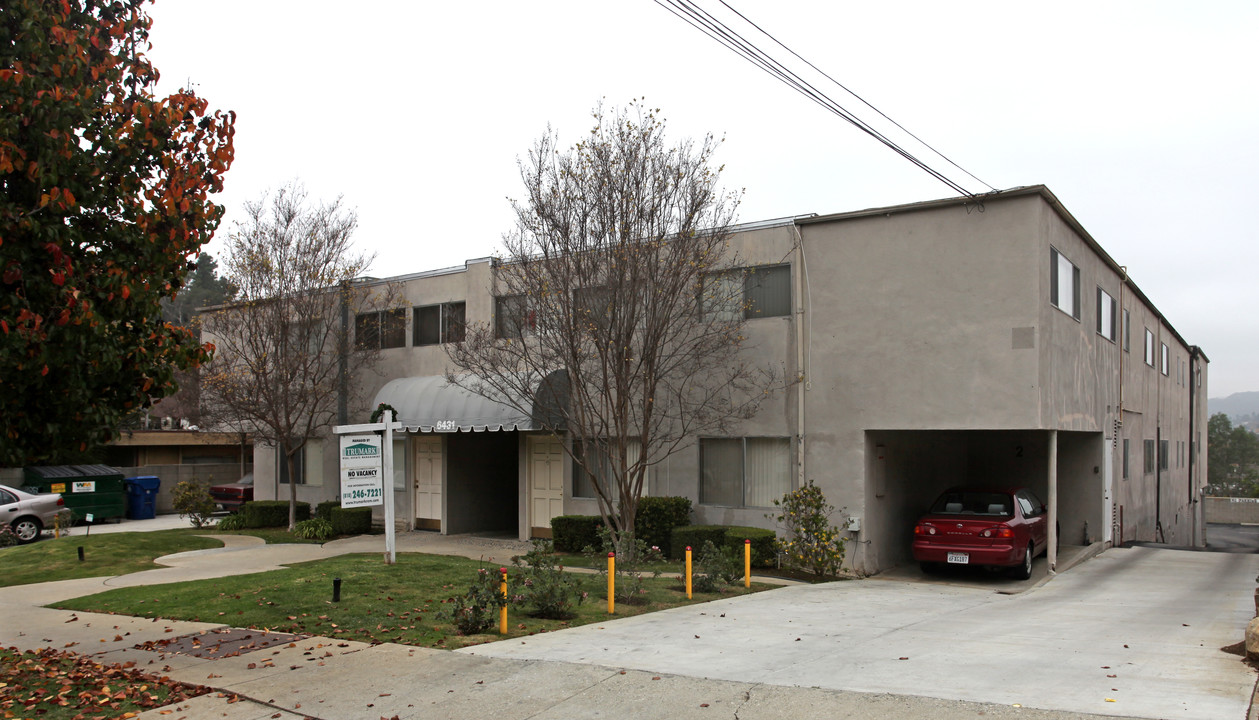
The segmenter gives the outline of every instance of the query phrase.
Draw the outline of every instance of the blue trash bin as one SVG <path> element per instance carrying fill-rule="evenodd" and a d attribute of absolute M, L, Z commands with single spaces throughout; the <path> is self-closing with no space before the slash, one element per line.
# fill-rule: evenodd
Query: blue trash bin
<path fill-rule="evenodd" d="M 138 476 L 125 480 L 126 493 L 128 502 L 127 518 L 132 519 L 154 519 L 156 512 L 156 500 L 160 485 L 160 478 L 156 476 Z"/>

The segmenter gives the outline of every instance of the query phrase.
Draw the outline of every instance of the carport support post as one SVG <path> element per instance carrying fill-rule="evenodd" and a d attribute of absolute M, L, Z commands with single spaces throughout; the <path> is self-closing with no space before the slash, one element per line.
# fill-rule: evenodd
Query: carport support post
<path fill-rule="evenodd" d="M 1049 434 L 1048 461 L 1048 536 L 1046 555 L 1049 575 L 1055 575 L 1056 571 L 1058 533 L 1057 526 L 1058 511 L 1057 456 L 1057 430 L 1051 430 Z"/>
<path fill-rule="evenodd" d="M 385 414 L 382 454 L 383 465 L 381 482 L 384 502 L 386 550 L 385 560 L 388 565 L 392 565 L 396 563 L 395 540 L 395 507 L 394 488 L 393 427 L 396 415 L 392 409 L 386 409 Z"/>

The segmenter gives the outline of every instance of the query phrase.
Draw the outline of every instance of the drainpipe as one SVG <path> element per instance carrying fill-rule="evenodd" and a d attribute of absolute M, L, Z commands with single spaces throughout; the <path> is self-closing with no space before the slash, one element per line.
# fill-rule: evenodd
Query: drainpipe
<path fill-rule="evenodd" d="M 1162 542 L 1161 509 L 1161 487 L 1162 465 L 1161 438 L 1161 421 L 1156 426 L 1156 444 L 1155 448 L 1156 452 L 1155 464 L 1156 486 L 1156 511 L 1155 542 Z M 1158 360 L 1161 361 L 1161 354 Z"/>
<path fill-rule="evenodd" d="M 1198 517 L 1197 510 L 1194 506 L 1196 501 L 1194 473 L 1195 467 L 1194 457 L 1196 448 L 1194 443 L 1196 418 L 1194 370 L 1198 357 L 1198 346 L 1193 346 L 1190 350 L 1190 363 L 1187 380 L 1189 389 L 1189 437 L 1187 446 L 1189 456 L 1187 465 L 1188 469 L 1187 490 L 1191 521 L 1193 545 L 1198 547 Z"/>
<path fill-rule="evenodd" d="M 1046 555 L 1049 575 L 1056 575 L 1058 532 L 1058 490 L 1057 475 L 1058 463 L 1057 450 L 1058 430 L 1049 430 L 1048 455 L 1048 493 L 1049 499 L 1048 516 L 1048 538 Z"/>
<path fill-rule="evenodd" d="M 1118 424 L 1115 429 L 1122 428 L 1124 417 L 1125 356 L 1130 352 L 1130 337 L 1131 333 L 1129 315 L 1125 315 L 1126 309 L 1124 302 L 1124 291 L 1128 282 L 1126 266 L 1119 266 L 1122 276 L 1119 294 L 1120 319 L 1122 326 L 1122 337 L 1120 338 L 1121 350 L 1119 354 L 1119 377 L 1118 400 Z M 1116 433 L 1116 443 L 1118 438 Z"/>
<path fill-rule="evenodd" d="M 337 415 L 339 425 L 345 425 L 349 423 L 348 414 L 348 352 L 349 300 L 350 286 L 349 281 L 343 281 L 341 285 L 340 300 L 340 319 L 341 323 L 338 340 L 338 382 Z"/>
<path fill-rule="evenodd" d="M 799 269 L 796 275 L 797 295 L 797 306 L 795 328 L 796 332 L 797 406 L 797 488 L 803 487 L 806 481 L 805 463 L 806 417 L 805 405 L 806 399 L 806 392 L 810 383 L 807 364 L 808 359 L 805 344 L 808 337 L 805 332 L 804 323 L 811 320 L 811 315 L 807 313 L 807 297 L 808 287 L 804 243 L 798 224 L 792 223 L 795 234 Z"/>

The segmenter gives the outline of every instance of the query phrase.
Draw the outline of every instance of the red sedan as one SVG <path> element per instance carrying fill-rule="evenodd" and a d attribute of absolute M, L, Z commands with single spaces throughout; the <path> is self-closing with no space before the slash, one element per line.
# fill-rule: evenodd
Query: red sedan
<path fill-rule="evenodd" d="M 952 488 L 943 493 L 915 526 L 912 550 L 915 560 L 920 562 L 924 571 L 930 571 L 940 565 L 975 565 L 1010 568 L 1011 575 L 1018 579 L 1030 578 L 1033 558 L 1047 551 L 1048 533 L 1048 518 L 1046 506 L 1029 489 Z"/>
<path fill-rule="evenodd" d="M 209 490 L 211 498 L 224 509 L 230 512 L 237 512 L 244 503 L 253 500 L 254 482 L 252 471 L 234 483 L 212 486 Z"/>

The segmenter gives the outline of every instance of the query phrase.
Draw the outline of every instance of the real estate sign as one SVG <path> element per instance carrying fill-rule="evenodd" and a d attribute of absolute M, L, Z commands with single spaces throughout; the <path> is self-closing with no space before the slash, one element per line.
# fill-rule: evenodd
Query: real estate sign
<path fill-rule="evenodd" d="M 340 435 L 341 506 L 346 508 L 353 507 L 382 505 L 384 499 L 384 488 L 382 466 L 382 437 L 373 433 Z"/>

